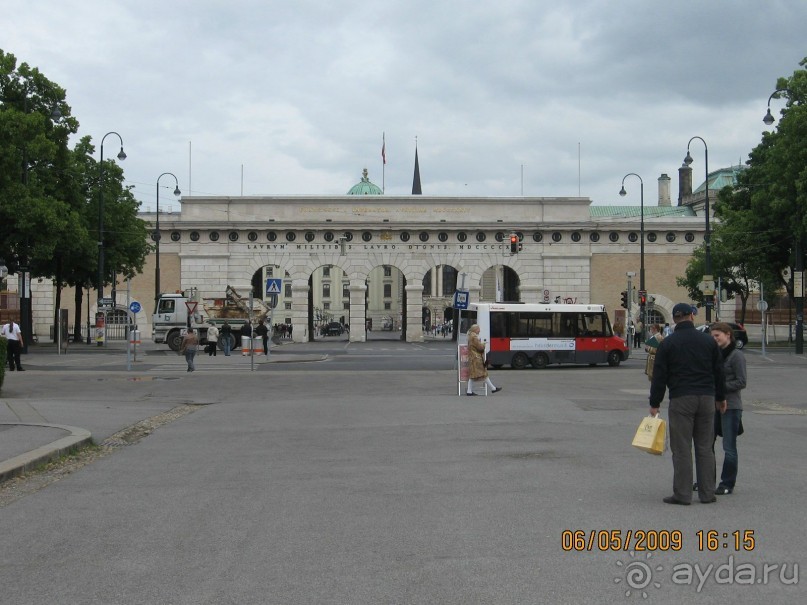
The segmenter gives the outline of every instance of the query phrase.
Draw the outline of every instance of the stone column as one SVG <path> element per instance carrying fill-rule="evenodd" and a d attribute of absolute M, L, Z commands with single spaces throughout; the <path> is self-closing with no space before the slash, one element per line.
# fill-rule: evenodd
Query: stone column
<path fill-rule="evenodd" d="M 422 322 L 423 288 L 422 284 L 408 285 L 405 287 L 407 299 L 407 319 L 406 342 L 423 342 L 424 338 Z"/>
<path fill-rule="evenodd" d="M 350 297 L 349 342 L 364 342 L 366 338 L 365 324 L 366 320 L 366 297 L 367 287 L 364 280 L 351 280 L 349 287 Z"/>
<path fill-rule="evenodd" d="M 307 280 L 296 279 L 292 281 L 292 327 L 293 325 L 292 338 L 293 342 L 298 343 L 303 343 L 308 341 L 308 298 L 309 286 Z"/>

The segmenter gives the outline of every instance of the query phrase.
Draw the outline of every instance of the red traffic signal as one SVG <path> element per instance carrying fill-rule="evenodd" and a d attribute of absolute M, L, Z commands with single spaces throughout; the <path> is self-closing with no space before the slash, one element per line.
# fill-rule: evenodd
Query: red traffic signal
<path fill-rule="evenodd" d="M 510 233 L 510 250 L 511 254 L 517 254 L 520 249 L 519 236 L 514 233 Z"/>

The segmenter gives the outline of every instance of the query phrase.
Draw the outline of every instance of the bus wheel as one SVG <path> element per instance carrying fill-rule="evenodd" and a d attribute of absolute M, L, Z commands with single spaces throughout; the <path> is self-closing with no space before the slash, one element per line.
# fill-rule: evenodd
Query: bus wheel
<path fill-rule="evenodd" d="M 524 369 L 529 363 L 529 359 L 526 354 L 520 352 L 513 356 L 511 363 L 511 367 L 515 369 Z"/>
<path fill-rule="evenodd" d="M 531 363 L 534 369 L 543 369 L 548 365 L 549 361 L 547 355 L 544 353 L 538 353 L 531 359 Z"/>
<path fill-rule="evenodd" d="M 620 365 L 621 361 L 621 354 L 617 351 L 610 351 L 607 358 L 608 365 L 612 367 L 616 367 Z"/>

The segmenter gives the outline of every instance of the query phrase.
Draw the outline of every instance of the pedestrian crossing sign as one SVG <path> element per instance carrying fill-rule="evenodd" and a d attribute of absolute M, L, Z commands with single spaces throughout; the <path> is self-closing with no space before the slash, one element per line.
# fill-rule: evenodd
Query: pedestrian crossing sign
<path fill-rule="evenodd" d="M 266 294 L 281 294 L 282 279 L 278 278 L 270 278 L 266 280 Z"/>

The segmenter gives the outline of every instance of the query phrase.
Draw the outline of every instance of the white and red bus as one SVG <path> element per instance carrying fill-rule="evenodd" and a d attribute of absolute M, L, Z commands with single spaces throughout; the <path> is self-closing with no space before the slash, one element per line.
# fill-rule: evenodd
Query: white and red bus
<path fill-rule="evenodd" d="M 463 334 L 474 322 L 480 325 L 480 338 L 486 342 L 488 363 L 495 368 L 508 365 L 516 369 L 522 369 L 530 365 L 535 368 L 543 368 L 550 364 L 586 364 L 593 365 L 605 363 L 611 366 L 617 366 L 629 357 L 630 349 L 622 338 L 614 334 L 604 305 L 596 304 L 539 304 L 517 303 L 470 303 L 467 316 L 463 314 Z"/>

